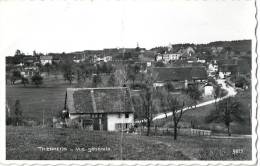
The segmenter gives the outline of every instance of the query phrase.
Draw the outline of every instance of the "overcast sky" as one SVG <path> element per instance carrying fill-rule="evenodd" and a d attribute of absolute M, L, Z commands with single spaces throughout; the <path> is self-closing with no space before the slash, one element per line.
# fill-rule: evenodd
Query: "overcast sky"
<path fill-rule="evenodd" d="M 138 41 L 140 46 L 148 49 L 157 46 L 165 46 L 171 43 L 205 43 L 220 40 L 230 40 L 251 39 L 254 34 L 254 29 L 255 23 L 254 16 L 255 10 L 253 0 L 181 0 L 143 1 L 136 0 L 126 1 L 116 1 L 112 0 L 102 1 L 97 0 L 89 1 L 87 0 L 83 1 L 44 1 L 40 2 L 28 1 L 0 1 L 0 53 L 6 56 L 13 55 L 16 49 L 31 54 L 33 50 L 44 53 L 51 52 L 63 52 L 80 51 L 88 49 L 97 49 L 121 47 L 136 47 Z"/>

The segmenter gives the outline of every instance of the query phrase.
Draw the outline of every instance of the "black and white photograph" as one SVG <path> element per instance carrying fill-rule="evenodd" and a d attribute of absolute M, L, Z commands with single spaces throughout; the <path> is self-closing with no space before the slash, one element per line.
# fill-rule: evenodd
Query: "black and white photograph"
<path fill-rule="evenodd" d="M 164 0 L 160 1 L 150 0 L 114 0 L 20 1 L 0 1 L 0 38 L 1 70 L 1 130 L 3 134 L 1 138 L 1 163 L 35 163 L 39 164 L 72 163 L 112 164 L 116 162 L 135 165 L 141 162 L 148 164 L 156 164 L 163 162 L 177 164 L 256 164 L 257 112 L 257 92 L 256 88 L 257 76 L 257 33 L 257 2 L 252 0 L 214 0 L 210 1 L 200 0 Z"/>

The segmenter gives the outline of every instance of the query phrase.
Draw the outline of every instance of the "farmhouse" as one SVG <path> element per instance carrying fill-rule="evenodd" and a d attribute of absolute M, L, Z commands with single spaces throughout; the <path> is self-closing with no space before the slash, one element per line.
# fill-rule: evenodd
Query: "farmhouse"
<path fill-rule="evenodd" d="M 48 64 L 46 63 L 52 64 L 52 61 L 53 57 L 48 55 L 47 55 L 45 56 L 40 56 L 40 61 L 42 65 Z"/>
<path fill-rule="evenodd" d="M 188 86 L 188 84 L 190 84 L 194 82 L 202 82 L 207 80 L 207 73 L 205 67 L 201 66 L 195 66 L 191 67 L 159 67 L 153 68 L 153 72 L 156 76 L 157 74 L 156 82 L 154 83 L 154 87 L 163 86 L 166 84 L 164 83 L 170 82 L 174 84 L 175 89 L 180 89 L 189 87 Z"/>
<path fill-rule="evenodd" d="M 69 118 L 67 121 L 67 125 L 70 126 L 76 123 L 79 127 L 91 130 L 119 131 L 128 129 L 134 122 L 134 109 L 131 101 L 129 88 L 123 87 L 105 87 L 103 88 L 68 88 L 66 94 L 65 107 L 69 114 Z"/>
<path fill-rule="evenodd" d="M 37 57 L 33 56 L 27 56 L 23 57 L 23 64 L 27 66 L 34 66 L 38 61 Z"/>

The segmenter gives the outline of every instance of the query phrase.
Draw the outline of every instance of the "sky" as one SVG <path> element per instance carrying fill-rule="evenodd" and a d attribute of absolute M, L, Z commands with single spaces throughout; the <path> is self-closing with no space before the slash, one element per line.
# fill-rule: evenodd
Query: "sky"
<path fill-rule="evenodd" d="M 44 53 L 55 52 L 67 52 L 80 51 L 90 49 L 117 48 L 122 47 L 136 47 L 138 42 L 140 47 L 149 49 L 156 46 L 165 46 L 178 43 L 207 43 L 212 41 L 252 39 L 254 34 L 255 22 L 254 16 L 255 12 L 254 4 L 254 0 L 214 0 L 210 1 L 204 0 L 163 0 L 159 1 L 151 0 L 127 0 L 123 1 L 115 0 L 100 0 L 48 1 L 0 1 L 0 56 L 10 56 L 14 55 L 16 48 L 27 54 L 32 54 L 33 50 Z"/>

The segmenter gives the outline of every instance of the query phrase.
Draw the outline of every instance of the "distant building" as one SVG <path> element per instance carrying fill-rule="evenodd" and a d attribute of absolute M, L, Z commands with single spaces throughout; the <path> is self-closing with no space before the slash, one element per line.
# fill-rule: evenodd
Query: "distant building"
<path fill-rule="evenodd" d="M 159 62 L 157 61 L 162 61 L 163 59 L 163 55 L 159 54 L 157 54 L 155 58 L 155 61 Z"/>
<path fill-rule="evenodd" d="M 220 66 L 219 67 L 219 77 L 223 79 L 227 77 L 230 77 L 232 74 L 236 74 L 237 72 L 237 67 L 239 67 L 235 64 L 224 64 Z"/>
<path fill-rule="evenodd" d="M 40 56 L 40 61 L 42 65 L 46 65 L 47 63 L 52 64 L 52 61 L 53 57 L 49 55 L 44 55 L 46 56 Z"/>
<path fill-rule="evenodd" d="M 78 124 L 79 127 L 91 130 L 119 131 L 128 129 L 134 122 L 134 110 L 133 106 L 131 102 L 130 94 L 130 90 L 125 87 L 106 87 L 102 88 L 68 88 L 66 93 L 65 106 L 69 114 L 69 118 L 67 121 L 67 125 L 69 126 L 74 123 Z"/>
<path fill-rule="evenodd" d="M 79 53 L 81 54 L 77 54 L 73 56 L 73 62 L 77 63 L 84 62 L 86 59 L 85 53 Z"/>
<path fill-rule="evenodd" d="M 95 63 L 98 62 L 108 62 L 112 61 L 112 56 L 99 56 L 95 55 L 94 57 L 94 61 Z"/>
<path fill-rule="evenodd" d="M 27 66 L 33 66 L 38 63 L 38 58 L 35 56 L 27 56 L 23 57 L 23 64 Z"/>
<path fill-rule="evenodd" d="M 201 66 L 192 67 L 159 67 L 153 68 L 153 71 L 154 75 L 157 75 L 156 82 L 155 80 L 154 87 L 163 86 L 168 82 L 172 82 L 175 88 L 178 89 L 187 88 L 189 83 L 190 84 L 196 82 L 203 82 L 207 80 L 207 75 L 206 68 Z"/>
<path fill-rule="evenodd" d="M 214 89 L 213 85 L 209 84 L 206 84 L 204 87 L 204 96 L 210 96 L 214 95 Z"/>
<path fill-rule="evenodd" d="M 26 78 L 31 77 L 36 73 L 39 72 L 38 67 L 32 66 L 30 67 L 24 67 L 21 72 L 21 75 Z"/>

